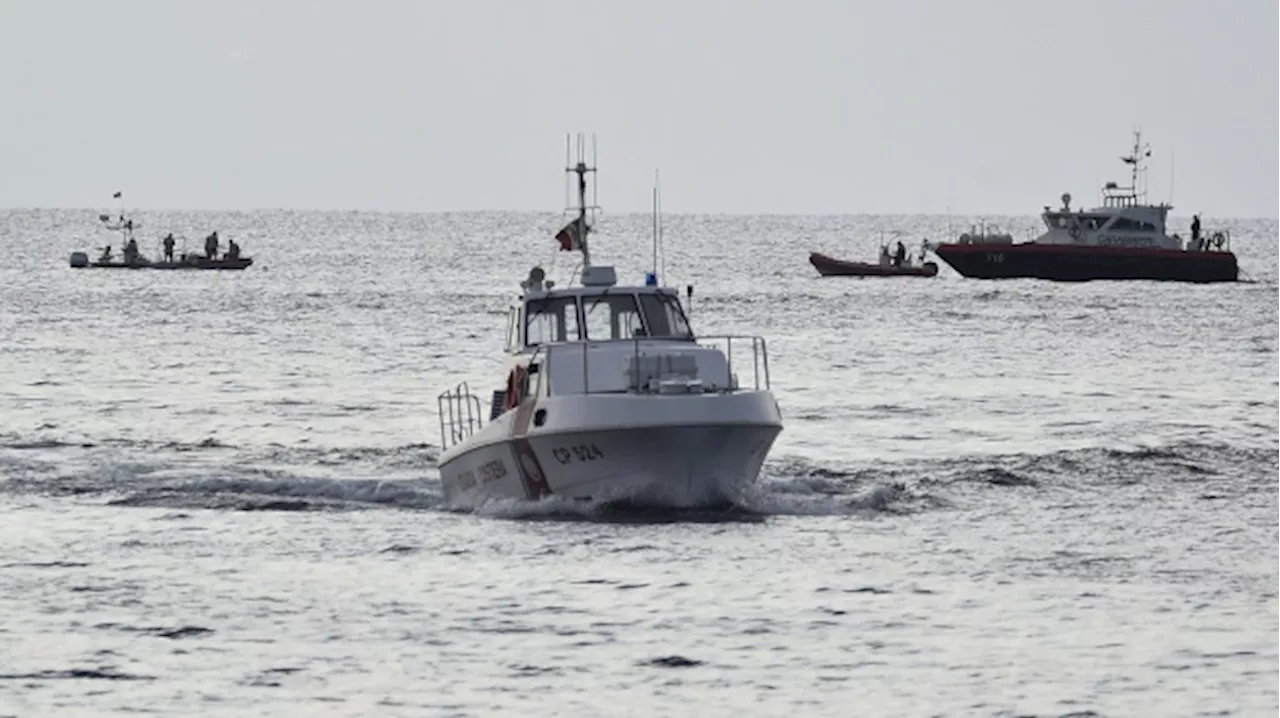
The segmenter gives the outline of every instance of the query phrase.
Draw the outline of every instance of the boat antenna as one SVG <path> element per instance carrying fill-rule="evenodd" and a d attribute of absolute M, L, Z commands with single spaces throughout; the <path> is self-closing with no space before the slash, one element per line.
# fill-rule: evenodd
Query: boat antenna
<path fill-rule="evenodd" d="M 107 229 L 114 231 L 120 231 L 122 236 L 122 241 L 126 241 L 132 237 L 133 231 L 134 223 L 126 217 L 123 195 L 122 191 L 117 191 L 112 194 L 113 198 L 119 200 L 119 211 L 116 223 L 112 226 L 110 217 L 107 213 L 99 215 L 99 219 Z"/>
<path fill-rule="evenodd" d="M 660 278 L 665 278 L 665 226 L 662 217 L 662 211 L 660 186 L 657 193 L 658 205 L 658 233 L 660 272 Z M 655 184 L 657 184 L 657 170 L 655 170 Z"/>
<path fill-rule="evenodd" d="M 654 274 L 653 281 L 657 283 L 658 261 L 659 218 L 658 201 L 658 170 L 655 169 L 655 182 L 652 191 L 652 229 L 653 233 L 652 242 L 652 246 L 651 267 Z"/>
<path fill-rule="evenodd" d="M 645 284 L 658 284 L 658 170 L 653 170 L 653 259 L 649 261 L 649 265 L 650 269 L 649 274 L 645 279 Z"/>
<path fill-rule="evenodd" d="M 1173 202 L 1176 176 L 1175 173 L 1176 153 L 1171 147 L 1170 162 L 1170 180 L 1168 204 L 1172 208 Z"/>
<path fill-rule="evenodd" d="M 660 284 L 661 278 L 665 276 L 665 250 L 663 246 L 663 232 L 661 216 L 660 183 L 659 171 L 655 168 L 655 177 L 654 186 L 652 191 L 653 231 L 651 269 L 652 275 L 647 281 L 656 285 Z"/>
<path fill-rule="evenodd" d="M 577 161 L 573 162 L 570 158 L 570 138 L 566 135 L 566 173 L 576 175 L 578 191 L 578 203 L 576 207 L 568 207 L 566 211 L 577 211 L 577 221 L 576 235 L 583 258 L 582 267 L 584 275 L 591 266 L 588 239 L 590 228 L 588 221 L 588 211 L 593 219 L 599 207 L 587 204 L 587 187 L 586 174 L 593 174 L 592 195 L 594 199 L 596 186 L 595 176 L 596 171 L 595 162 L 596 139 L 593 134 L 591 140 L 591 153 L 588 159 L 585 134 L 579 133 L 576 139 Z"/>
<path fill-rule="evenodd" d="M 1141 139 L 1141 128 L 1134 128 L 1134 147 L 1128 156 L 1121 157 L 1122 161 L 1131 166 L 1131 183 L 1130 188 L 1134 201 L 1141 204 L 1147 203 L 1147 168 L 1145 160 L 1151 156 L 1151 150 L 1149 145 L 1143 146 Z"/>

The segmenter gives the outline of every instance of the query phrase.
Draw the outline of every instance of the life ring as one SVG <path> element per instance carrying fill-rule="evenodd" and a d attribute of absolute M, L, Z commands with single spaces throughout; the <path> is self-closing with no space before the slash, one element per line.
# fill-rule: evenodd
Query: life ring
<path fill-rule="evenodd" d="M 504 400 L 504 411 L 512 409 L 518 406 L 522 398 L 525 373 L 523 366 L 515 366 L 508 375 L 507 384 Z"/>
<path fill-rule="evenodd" d="M 1224 235 L 1220 232 L 1213 234 L 1212 240 L 1213 246 L 1217 249 L 1221 249 L 1225 243 L 1225 239 Z"/>

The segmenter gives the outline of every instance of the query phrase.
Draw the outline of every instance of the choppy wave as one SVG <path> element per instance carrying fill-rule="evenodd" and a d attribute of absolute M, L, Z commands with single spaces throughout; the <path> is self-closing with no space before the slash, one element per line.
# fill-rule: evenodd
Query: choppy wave
<path fill-rule="evenodd" d="M 1209 496 L 1222 497 L 1260 489 L 1275 492 L 1273 483 L 1257 477 L 1275 476 L 1278 454 L 1260 449 L 1242 449 L 1223 444 L 1183 443 L 1126 449 L 1103 448 L 1054 452 L 858 464 L 828 464 L 797 456 L 771 457 L 759 482 L 741 500 L 722 509 L 677 512 L 563 499 L 494 501 L 474 512 L 484 517 L 511 519 L 624 521 L 749 521 L 779 515 L 900 515 L 951 508 L 992 491 L 1054 492 L 1088 490 L 1111 486 L 1197 482 Z M 427 443 L 392 447 L 236 447 L 213 441 L 184 444 L 118 440 L 90 443 L 5 437 L 0 443 L 0 494 L 30 494 L 98 502 L 113 506 L 246 511 L 344 511 L 386 508 L 412 510 L 455 510 L 442 504 L 435 464 L 438 451 Z"/>

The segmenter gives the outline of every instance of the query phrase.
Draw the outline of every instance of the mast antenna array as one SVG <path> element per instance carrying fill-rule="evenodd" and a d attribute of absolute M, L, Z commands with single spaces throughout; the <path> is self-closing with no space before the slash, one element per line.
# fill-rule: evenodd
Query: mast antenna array
<path fill-rule="evenodd" d="M 586 135 L 579 133 L 574 139 L 566 134 L 566 212 L 573 212 L 577 214 L 577 225 L 576 232 L 583 258 L 583 268 L 584 272 L 591 267 L 588 236 L 595 223 L 596 215 L 600 208 L 595 202 L 597 197 L 596 165 L 597 159 L 595 134 L 591 134 L 589 152 Z M 569 185 L 570 177 L 577 175 L 577 206 L 569 205 Z M 591 174 L 591 189 L 588 195 L 587 174 Z"/>
<path fill-rule="evenodd" d="M 1146 159 L 1151 156 L 1150 144 L 1144 146 L 1141 141 L 1141 129 L 1134 129 L 1134 144 L 1133 149 L 1129 155 L 1120 159 L 1131 166 L 1131 184 L 1129 188 L 1132 194 L 1134 201 L 1145 204 L 1147 197 L 1147 164 Z"/>

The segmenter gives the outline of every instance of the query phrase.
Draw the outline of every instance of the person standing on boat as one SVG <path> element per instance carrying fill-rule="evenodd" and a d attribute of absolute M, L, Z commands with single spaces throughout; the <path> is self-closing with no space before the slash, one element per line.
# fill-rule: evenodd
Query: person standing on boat
<path fill-rule="evenodd" d="M 1194 248 L 1198 250 L 1202 248 L 1201 233 L 1201 224 L 1199 214 L 1195 214 L 1191 224 L 1191 241 Z"/>
<path fill-rule="evenodd" d="M 906 255 L 906 249 L 904 244 L 899 240 L 897 243 L 894 258 L 894 266 L 900 268 L 904 263 Z"/>
<path fill-rule="evenodd" d="M 123 250 L 124 257 L 124 261 L 129 264 L 132 264 L 138 261 L 138 252 L 136 240 L 134 238 L 130 237 Z"/>
<path fill-rule="evenodd" d="M 206 257 L 210 260 L 216 260 L 218 251 L 218 239 L 217 232 L 215 231 L 206 238 L 205 245 L 205 251 Z"/>
<path fill-rule="evenodd" d="M 169 263 L 173 263 L 173 253 L 175 241 L 171 232 L 163 239 L 163 244 L 165 261 Z"/>

